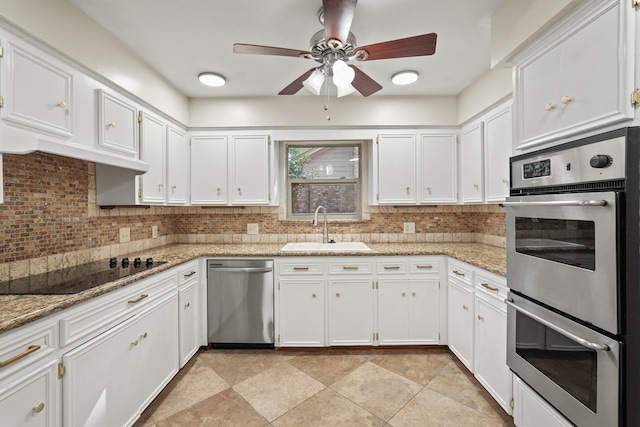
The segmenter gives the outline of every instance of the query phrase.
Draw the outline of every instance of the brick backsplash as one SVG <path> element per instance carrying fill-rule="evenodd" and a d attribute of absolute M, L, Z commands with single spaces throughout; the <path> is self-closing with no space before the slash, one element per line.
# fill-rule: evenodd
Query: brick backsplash
<path fill-rule="evenodd" d="M 246 242 L 279 243 L 294 241 L 314 240 L 322 231 L 306 221 L 284 221 L 279 207 L 126 207 L 102 209 L 95 206 L 95 165 L 90 162 L 37 152 L 26 155 L 3 155 L 4 171 L 4 204 L 0 205 L 1 238 L 0 243 L 0 280 L 19 277 L 177 242 L 206 243 L 237 243 Z M 339 241 L 360 240 L 368 242 L 388 242 L 475 241 L 504 247 L 505 224 L 504 213 L 498 205 L 441 205 L 412 207 L 371 206 L 367 208 L 365 221 L 331 221 L 329 231 Z M 120 227 L 131 227 L 131 243 L 119 244 Z M 403 234 L 403 222 L 415 222 L 416 234 Z M 247 235 L 247 223 L 258 223 L 260 235 Z M 151 239 L 151 228 L 155 224 L 159 229 L 159 238 Z"/>

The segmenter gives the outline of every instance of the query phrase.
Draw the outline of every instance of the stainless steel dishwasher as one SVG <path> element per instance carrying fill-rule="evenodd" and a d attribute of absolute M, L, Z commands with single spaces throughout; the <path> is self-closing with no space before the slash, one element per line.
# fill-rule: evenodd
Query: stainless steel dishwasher
<path fill-rule="evenodd" d="M 208 260 L 207 265 L 208 294 L 207 298 L 208 308 L 208 340 L 212 347 L 240 348 L 244 347 L 257 348 L 274 348 L 274 293 L 273 260 L 251 260 L 228 259 L 224 260 Z"/>

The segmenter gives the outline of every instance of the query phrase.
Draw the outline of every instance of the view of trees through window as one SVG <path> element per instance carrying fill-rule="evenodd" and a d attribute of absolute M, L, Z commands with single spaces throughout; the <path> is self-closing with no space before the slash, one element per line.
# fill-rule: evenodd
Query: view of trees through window
<path fill-rule="evenodd" d="M 359 211 L 360 147 L 357 143 L 353 145 L 309 146 L 287 146 L 288 175 L 290 204 L 292 216 L 312 214 L 319 205 L 325 206 L 329 214 L 356 215 Z"/>

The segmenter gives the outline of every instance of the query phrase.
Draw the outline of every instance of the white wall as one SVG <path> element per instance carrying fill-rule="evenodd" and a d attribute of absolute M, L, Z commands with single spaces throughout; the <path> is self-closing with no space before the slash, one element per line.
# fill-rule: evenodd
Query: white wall
<path fill-rule="evenodd" d="M 182 123 L 188 124 L 188 99 L 143 61 L 132 53 L 126 46 L 98 25 L 90 18 L 66 0 L 0 0 L 0 16 L 29 34 L 40 40 L 108 79 Z"/>
<path fill-rule="evenodd" d="M 458 123 L 462 124 L 492 105 L 506 97 L 511 95 L 513 90 L 512 75 L 512 66 L 499 66 L 490 70 L 476 80 L 461 92 L 458 98 Z"/>
<path fill-rule="evenodd" d="M 325 96 L 293 96 L 226 98 L 194 98 L 190 100 L 190 127 L 253 127 L 262 128 L 285 127 L 382 127 L 405 126 L 436 126 L 457 125 L 458 98 L 454 96 L 432 97 L 400 97 L 384 96 L 364 98 L 358 95 L 341 98 L 331 97 L 328 112 L 322 109 L 327 100 Z M 326 119 L 329 114 L 332 120 Z"/>

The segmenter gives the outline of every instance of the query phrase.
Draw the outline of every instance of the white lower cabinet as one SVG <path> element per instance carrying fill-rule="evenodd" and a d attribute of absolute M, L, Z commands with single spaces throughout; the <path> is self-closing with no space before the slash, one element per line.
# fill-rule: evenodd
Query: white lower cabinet
<path fill-rule="evenodd" d="M 58 360 L 50 358 L 43 363 L 37 363 L 20 373 L 2 380 L 2 386 L 0 386 L 0 423 L 4 426 L 52 427 L 60 425 L 59 384 L 57 376 L 57 370 Z"/>
<path fill-rule="evenodd" d="M 567 420 L 524 382 L 518 377 L 513 375 L 513 395 L 514 407 L 513 412 L 514 420 L 514 424 L 519 427 L 571 427 L 574 425 Z"/>
<path fill-rule="evenodd" d="M 183 367 L 199 348 L 199 321 L 198 310 L 199 306 L 198 302 L 198 283 L 195 281 L 189 284 L 184 286 L 179 289 L 179 305 L 180 345 L 180 367 Z"/>
<path fill-rule="evenodd" d="M 328 283 L 329 291 L 328 301 L 329 311 L 329 344 L 333 346 L 354 345 L 373 345 L 374 341 L 374 291 L 372 277 L 349 277 L 347 278 L 331 278 Z"/>
<path fill-rule="evenodd" d="M 450 279 L 448 285 L 448 344 L 450 349 L 467 368 L 473 371 L 473 352 L 474 310 L 473 289 L 467 285 L 456 282 Z"/>
<path fill-rule="evenodd" d="M 279 342 L 280 346 L 307 347 L 320 347 L 325 345 L 325 281 L 323 277 L 317 278 L 303 277 L 305 278 L 284 278 L 279 281 L 280 309 L 280 323 Z"/>

